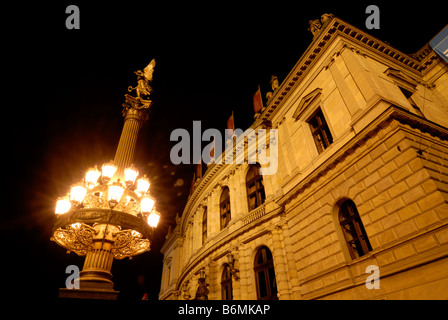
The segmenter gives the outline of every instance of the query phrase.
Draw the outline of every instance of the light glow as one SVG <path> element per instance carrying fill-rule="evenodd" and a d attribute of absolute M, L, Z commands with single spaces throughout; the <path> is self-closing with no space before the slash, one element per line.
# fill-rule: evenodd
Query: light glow
<path fill-rule="evenodd" d="M 86 194 L 87 190 L 82 184 L 76 184 L 71 188 L 70 195 L 70 201 L 74 202 L 76 204 L 81 204 Z"/>
<path fill-rule="evenodd" d="M 112 179 L 112 178 L 115 173 L 117 169 L 117 167 L 111 163 L 107 163 L 102 166 L 102 173 L 103 179 L 109 180 Z"/>
<path fill-rule="evenodd" d="M 69 211 L 71 207 L 71 205 L 70 201 L 68 197 L 62 197 L 57 200 L 56 205 L 55 213 L 58 214 L 63 214 Z"/>
<path fill-rule="evenodd" d="M 98 180 L 101 175 L 101 173 L 95 167 L 88 170 L 85 177 L 86 184 L 88 185 L 90 189 L 94 187 L 97 183 Z"/>
<path fill-rule="evenodd" d="M 109 186 L 108 199 L 109 203 L 117 204 L 120 200 L 122 195 L 123 195 L 124 189 L 120 183 L 115 183 Z"/>
<path fill-rule="evenodd" d="M 124 173 L 125 177 L 125 181 L 127 185 L 132 185 L 134 184 L 136 179 L 138 175 L 138 171 L 132 166 L 130 167 L 125 169 Z"/>
<path fill-rule="evenodd" d="M 141 212 L 144 213 L 150 213 L 152 210 L 155 203 L 154 199 L 148 196 L 145 196 L 141 201 Z"/>
<path fill-rule="evenodd" d="M 141 178 L 137 180 L 137 184 L 136 193 L 140 194 L 144 194 L 148 191 L 150 186 L 150 182 L 145 178 Z"/>
<path fill-rule="evenodd" d="M 158 224 L 160 217 L 160 215 L 154 208 L 149 215 L 147 219 L 147 221 L 150 227 L 156 228 Z"/>

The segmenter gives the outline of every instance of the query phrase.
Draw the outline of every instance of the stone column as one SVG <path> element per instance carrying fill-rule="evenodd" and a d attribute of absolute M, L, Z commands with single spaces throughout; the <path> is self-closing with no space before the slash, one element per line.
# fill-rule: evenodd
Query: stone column
<path fill-rule="evenodd" d="M 148 110 L 151 104 L 144 104 L 138 99 L 125 94 L 126 100 L 123 106 L 124 108 L 123 113 L 125 120 L 123 128 L 114 159 L 114 164 L 118 167 L 114 177 L 123 180 L 124 176 L 124 169 L 132 165 L 133 163 L 135 150 L 139 131 L 144 121 L 146 121 L 148 116 Z"/>
<path fill-rule="evenodd" d="M 278 295 L 280 300 L 287 300 L 291 298 L 290 293 L 290 285 L 289 272 L 286 260 L 286 258 L 283 246 L 282 231 L 282 226 L 278 225 L 271 231 L 272 235 L 273 248 L 272 252 L 275 260 L 275 271 L 278 291 Z"/>
<path fill-rule="evenodd" d="M 134 154 L 137 141 L 138 133 L 142 123 L 138 115 L 138 111 L 134 109 L 130 109 L 127 114 L 121 135 L 114 159 L 114 163 L 117 167 L 116 177 L 123 179 L 124 175 L 124 169 L 132 165 L 134 158 Z"/>

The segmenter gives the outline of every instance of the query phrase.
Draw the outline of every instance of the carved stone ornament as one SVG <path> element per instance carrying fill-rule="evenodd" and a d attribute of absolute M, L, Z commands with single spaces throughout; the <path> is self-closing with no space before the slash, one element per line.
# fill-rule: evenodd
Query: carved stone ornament
<path fill-rule="evenodd" d="M 199 278 L 198 281 L 198 287 L 195 295 L 195 299 L 193 300 L 208 300 L 208 297 L 209 289 L 207 288 L 208 284 L 207 285 L 204 278 Z"/>

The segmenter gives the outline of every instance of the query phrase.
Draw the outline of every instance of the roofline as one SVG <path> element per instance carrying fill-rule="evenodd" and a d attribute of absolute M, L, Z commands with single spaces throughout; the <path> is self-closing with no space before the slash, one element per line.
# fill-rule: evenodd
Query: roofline
<path fill-rule="evenodd" d="M 414 72 L 421 76 L 426 69 L 433 65 L 433 60 L 437 59 L 435 52 L 427 45 L 423 46 L 416 54 L 406 54 L 346 22 L 336 17 L 334 17 L 326 22 L 298 61 L 275 92 L 273 96 L 268 102 L 260 117 L 263 121 L 268 121 L 271 117 L 276 109 L 282 104 L 282 101 L 287 99 L 294 90 L 295 87 L 299 85 L 311 69 L 315 63 L 322 55 L 325 50 L 338 37 L 342 37 L 360 45 L 376 53 L 384 58 L 392 59 L 406 69 Z"/>
<path fill-rule="evenodd" d="M 301 82 L 330 45 L 339 37 L 346 39 L 376 53 L 383 58 L 392 59 L 406 69 L 417 74 L 418 76 L 422 76 L 424 71 L 433 65 L 433 60 L 438 58 L 434 51 L 433 52 L 427 44 L 415 54 L 406 54 L 346 22 L 334 16 L 325 22 L 308 47 L 286 77 L 267 104 L 258 118 L 248 129 L 254 129 L 265 126 L 269 123 L 275 112 L 290 95 Z M 198 197 L 209 183 L 214 180 L 214 177 L 221 172 L 225 164 L 212 164 L 201 179 L 195 183 L 193 191 L 190 195 L 184 208 L 180 225 L 180 234 L 182 234 L 186 224 L 186 214 L 193 208 L 199 205 L 200 201 Z M 231 165 L 230 171 L 236 166 Z M 237 139 L 237 145 L 242 143 Z"/>

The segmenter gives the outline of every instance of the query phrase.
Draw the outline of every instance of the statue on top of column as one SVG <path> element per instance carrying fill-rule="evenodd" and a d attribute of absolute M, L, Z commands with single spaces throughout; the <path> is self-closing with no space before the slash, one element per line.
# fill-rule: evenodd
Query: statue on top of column
<path fill-rule="evenodd" d="M 136 87 L 129 86 L 128 89 L 129 93 L 136 89 L 137 99 L 148 100 L 150 95 L 152 91 L 150 84 L 152 82 L 154 69 L 156 64 L 155 59 L 152 59 L 150 63 L 142 70 L 144 71 L 139 70 L 134 72 L 137 76 L 137 83 L 138 83 Z"/>

